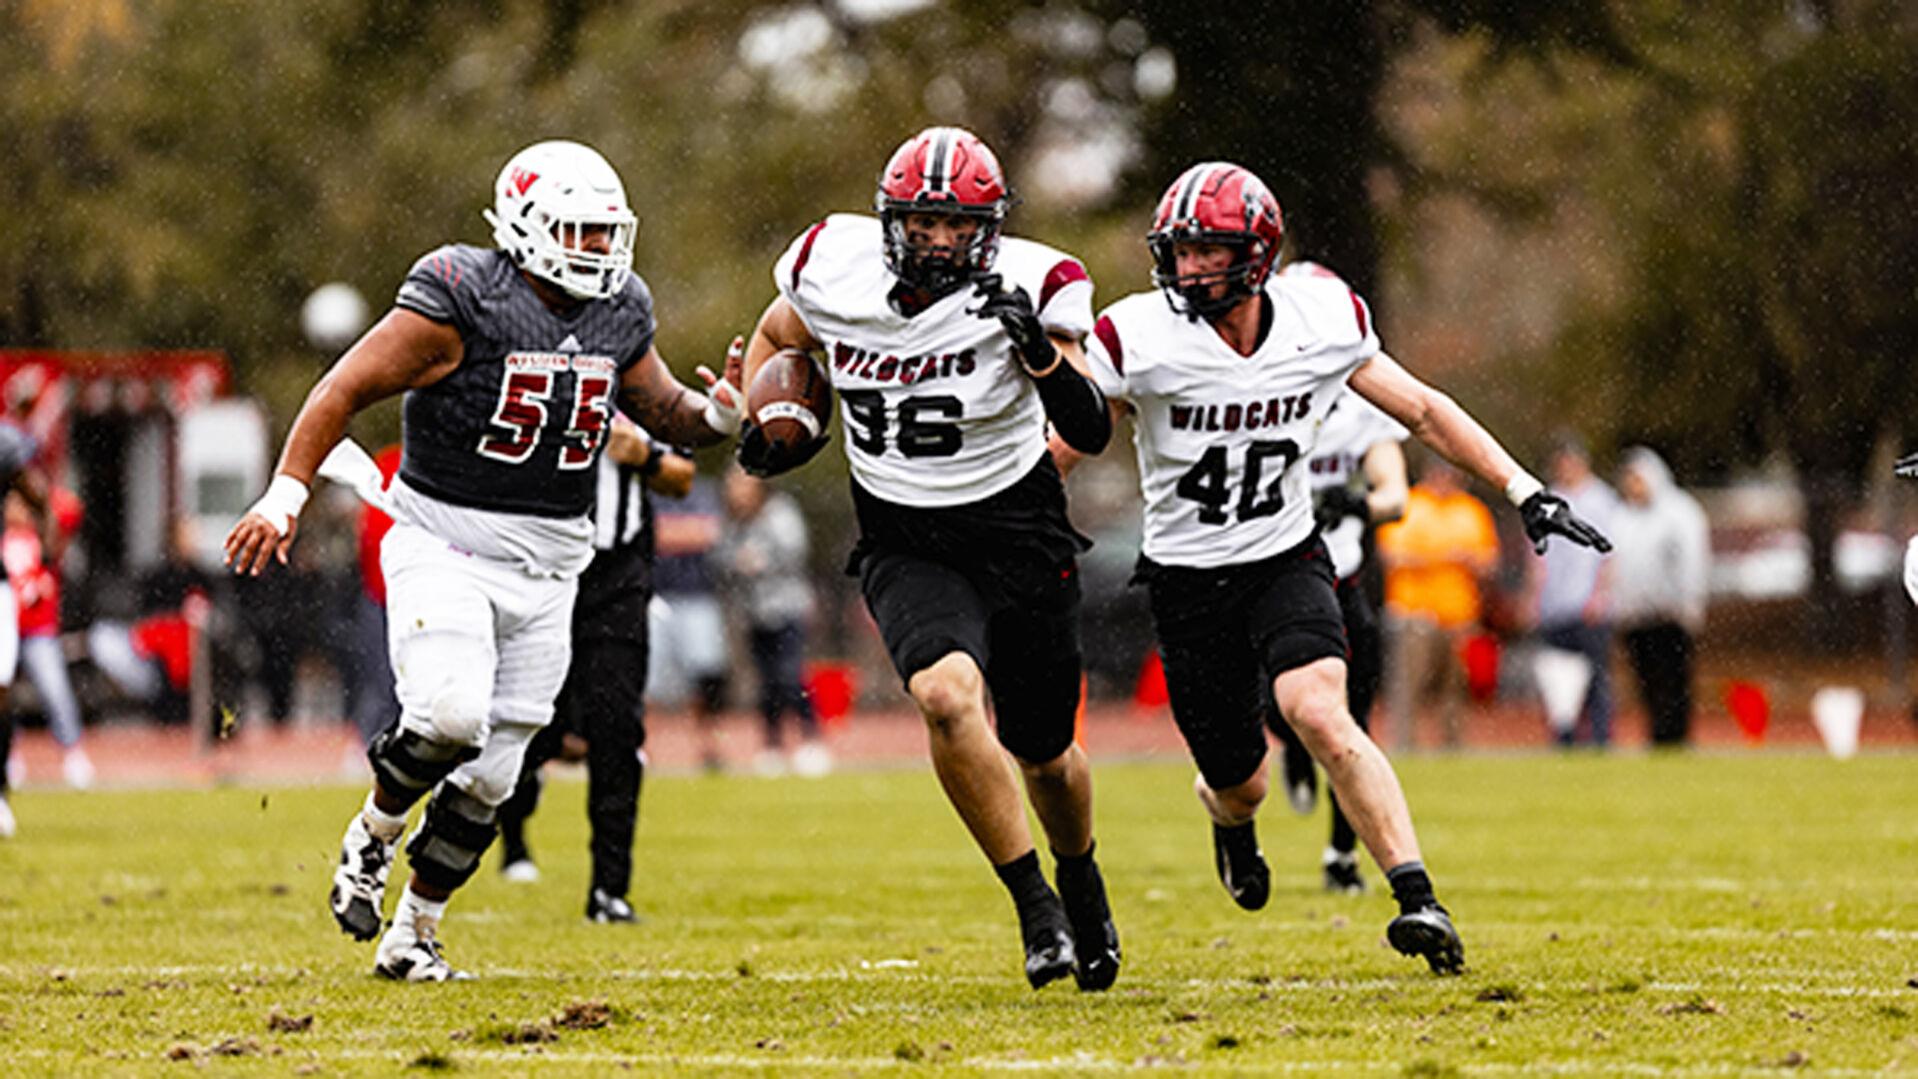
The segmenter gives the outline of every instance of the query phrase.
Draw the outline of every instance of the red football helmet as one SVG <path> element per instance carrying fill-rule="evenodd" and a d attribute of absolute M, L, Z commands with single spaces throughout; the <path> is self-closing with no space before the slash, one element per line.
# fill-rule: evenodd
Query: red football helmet
<path fill-rule="evenodd" d="M 1262 287 L 1279 254 L 1284 236 L 1280 205 L 1263 182 L 1248 169 L 1226 162 L 1206 162 L 1188 168 L 1165 192 L 1155 213 L 1147 244 L 1154 260 L 1153 282 L 1164 291 L 1173 309 L 1193 319 L 1217 317 Z M 1178 242 L 1226 244 L 1239 249 L 1239 255 L 1224 272 L 1179 276 L 1174 251 Z M 1223 278 L 1227 286 L 1221 295 L 1213 296 L 1210 288 Z"/>
<path fill-rule="evenodd" d="M 1011 201 L 1002 170 L 993 152 L 976 135 L 957 127 L 931 127 L 906 140 L 892 155 L 880 178 L 875 203 L 884 234 L 884 256 L 887 267 L 906 282 L 939 294 L 991 269 L 997 253 L 1002 225 Z M 978 226 L 969 244 L 949 257 L 929 257 L 930 252 L 914 249 L 906 238 L 905 215 L 913 213 L 960 214 L 978 218 Z"/>

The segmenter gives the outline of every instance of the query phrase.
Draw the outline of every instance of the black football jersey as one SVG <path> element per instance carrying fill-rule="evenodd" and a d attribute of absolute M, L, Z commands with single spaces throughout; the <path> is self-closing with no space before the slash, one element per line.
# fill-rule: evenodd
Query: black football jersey
<path fill-rule="evenodd" d="M 403 405 L 403 458 L 399 473 L 408 485 L 434 499 L 483 510 L 568 518 L 587 513 L 593 504 L 597 460 L 602 449 L 620 376 L 646 353 L 654 340 L 655 324 L 651 294 L 637 273 L 630 275 L 622 292 L 606 300 L 583 303 L 566 314 L 555 313 L 539 297 L 503 251 L 450 244 L 427 254 L 414 265 L 399 290 L 396 305 L 457 329 L 464 343 L 464 358 L 455 370 L 431 386 L 407 392 Z"/>

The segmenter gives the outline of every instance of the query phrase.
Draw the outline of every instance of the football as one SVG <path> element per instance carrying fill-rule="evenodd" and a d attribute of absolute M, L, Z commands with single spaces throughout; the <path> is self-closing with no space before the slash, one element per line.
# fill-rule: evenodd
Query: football
<path fill-rule="evenodd" d="M 755 375 L 747 392 L 747 412 L 772 447 L 775 459 L 806 446 L 824 436 L 832 414 L 833 396 L 829 377 L 811 355 L 800 349 L 781 349 L 767 359 Z"/>

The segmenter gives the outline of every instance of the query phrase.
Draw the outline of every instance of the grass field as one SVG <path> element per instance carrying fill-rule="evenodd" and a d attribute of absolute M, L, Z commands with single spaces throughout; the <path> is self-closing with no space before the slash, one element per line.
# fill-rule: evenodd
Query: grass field
<path fill-rule="evenodd" d="M 1467 941 L 1468 975 L 1441 981 L 1383 944 L 1387 897 L 1331 898 L 1316 891 L 1323 824 L 1270 806 L 1261 833 L 1279 879 L 1265 912 L 1239 912 L 1211 875 L 1206 828 L 1183 765 L 1141 762 L 1097 767 L 1100 849 L 1127 955 L 1119 984 L 1104 996 L 1023 986 L 1011 908 L 924 770 L 847 773 L 820 781 L 666 778 L 648 784 L 638 848 L 640 928 L 591 927 L 584 920 L 583 786 L 554 785 L 531 834 L 547 878 L 536 887 L 505 885 L 488 866 L 455 902 L 444 930 L 451 957 L 483 980 L 444 986 L 392 986 L 370 976 L 371 949 L 338 935 L 322 901 L 338 834 L 359 796 L 348 788 L 27 794 L 15 800 L 22 834 L 0 850 L 0 1069 L 6 1074 L 140 1073 L 297 1074 L 693 1072 L 914 1070 L 1099 1072 L 1169 1064 L 1229 1073 L 1335 1071 L 1358 1074 L 1729 1074 L 1789 1067 L 1844 1073 L 1918 1067 L 1918 758 L 1749 755 L 1685 757 L 1417 757 L 1400 762 L 1432 869 Z"/>

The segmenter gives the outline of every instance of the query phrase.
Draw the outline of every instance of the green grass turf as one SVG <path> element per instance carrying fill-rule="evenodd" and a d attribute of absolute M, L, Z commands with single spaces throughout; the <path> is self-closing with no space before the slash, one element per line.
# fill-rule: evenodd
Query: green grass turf
<path fill-rule="evenodd" d="M 638 929 L 584 923 L 583 786 L 554 784 L 531 834 L 547 878 L 535 887 L 501 883 L 494 856 L 454 903 L 443 932 L 451 957 L 483 980 L 444 986 L 393 986 L 370 976 L 371 949 L 337 933 L 322 901 L 340 830 L 360 797 L 349 788 L 24 794 L 16 799 L 21 836 L 0 846 L 0 1073 L 600 1074 L 621 1067 L 715 1073 L 907 1069 L 1087 1071 L 1170 1064 L 1241 1073 L 1335 1070 L 1351 1074 L 1730 1074 L 1790 1065 L 1837 1072 L 1918 1068 L 1917 758 L 1720 757 L 1415 757 L 1399 762 L 1433 871 L 1467 941 L 1468 975 L 1443 981 L 1384 945 L 1382 928 L 1395 910 L 1368 864 L 1371 895 L 1346 900 L 1316 890 L 1324 825 L 1270 804 L 1261 831 L 1278 879 L 1265 912 L 1240 913 L 1213 878 L 1206 827 L 1182 763 L 1107 764 L 1097 767 L 1099 841 L 1127 956 L 1118 986 L 1102 996 L 1024 987 L 1011 907 L 924 769 L 840 774 L 824 780 L 669 777 L 648 782 L 638 850 Z M 597 1002 L 607 1013 L 553 1025 L 570 1006 Z"/>

